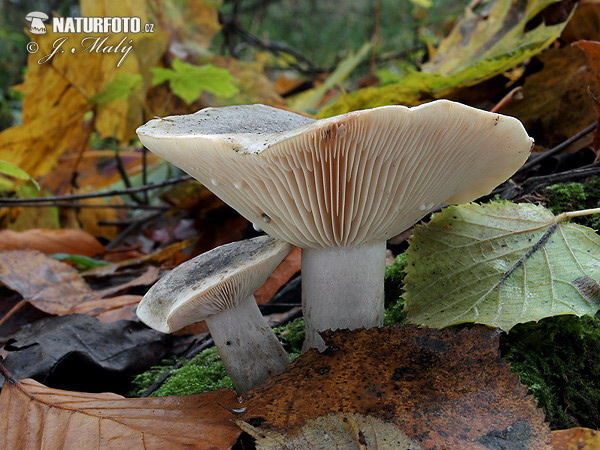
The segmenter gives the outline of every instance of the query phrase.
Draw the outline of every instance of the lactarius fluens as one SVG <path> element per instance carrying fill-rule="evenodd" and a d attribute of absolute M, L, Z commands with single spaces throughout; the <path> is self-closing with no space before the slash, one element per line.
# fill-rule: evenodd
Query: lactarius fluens
<path fill-rule="evenodd" d="M 289 362 L 289 357 L 260 312 L 253 295 L 289 252 L 291 248 L 290 244 L 265 236 L 221 246 L 188 261 L 175 268 L 153 286 L 144 297 L 137 308 L 137 315 L 142 321 L 152 328 L 165 333 L 171 333 L 193 323 L 205 320 L 217 349 L 238 393 L 242 393 L 262 383 L 266 378 L 285 369 Z"/>
<path fill-rule="evenodd" d="M 389 106 L 354 112 L 322 120 L 312 120 L 296 114 L 261 105 L 208 108 L 194 114 L 153 120 L 136 130 L 147 148 L 189 173 L 244 216 L 270 235 L 303 248 L 302 265 L 303 310 L 307 335 L 305 348 L 323 346 L 318 330 L 382 326 L 385 241 L 410 227 L 430 211 L 442 204 L 469 202 L 488 193 L 515 172 L 528 157 L 533 142 L 517 119 L 480 110 L 449 101 L 440 100 L 416 107 Z"/>

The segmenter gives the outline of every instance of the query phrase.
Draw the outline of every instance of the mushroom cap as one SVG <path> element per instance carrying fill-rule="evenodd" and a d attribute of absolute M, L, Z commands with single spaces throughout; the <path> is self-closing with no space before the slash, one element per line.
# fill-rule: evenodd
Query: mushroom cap
<path fill-rule="evenodd" d="M 239 302 L 255 292 L 265 282 L 268 277 L 290 251 L 291 247 L 288 243 L 276 240 L 267 235 L 255 238 L 223 245 L 183 263 L 175 268 L 153 285 L 138 305 L 136 313 L 140 320 L 150 327 L 164 333 L 171 333 L 193 323 L 198 322 L 228 309 L 235 308 Z"/>
<path fill-rule="evenodd" d="M 38 11 L 34 11 L 27 14 L 26 19 L 28 21 L 32 21 L 32 20 L 37 18 L 38 19 L 47 20 L 49 17 L 46 13 Z"/>
<path fill-rule="evenodd" d="M 136 130 L 142 143 L 153 152 L 176 165 L 200 181 L 223 200 L 270 235 L 303 248 L 337 247 L 362 244 L 387 239 L 404 231 L 440 204 L 468 202 L 486 194 L 509 177 L 526 161 L 534 142 L 517 119 L 477 109 L 446 100 L 439 100 L 412 108 L 401 106 L 387 106 L 354 112 L 321 120 L 312 120 L 296 114 L 262 105 L 208 108 L 193 114 L 152 120 Z"/>

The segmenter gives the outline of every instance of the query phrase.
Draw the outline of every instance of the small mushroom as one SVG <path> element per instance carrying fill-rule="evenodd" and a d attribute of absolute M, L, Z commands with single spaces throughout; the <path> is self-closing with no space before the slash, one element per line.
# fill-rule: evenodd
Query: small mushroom
<path fill-rule="evenodd" d="M 322 120 L 314 120 L 289 112 L 261 105 L 208 108 L 191 115 L 170 117 L 166 120 L 152 120 L 137 130 L 142 143 L 149 149 L 192 175 L 258 227 L 274 237 L 302 248 L 302 291 L 306 333 L 305 347 L 324 348 L 318 332 L 327 329 L 382 326 L 384 306 L 385 241 L 405 230 L 441 204 L 468 202 L 486 194 L 513 174 L 529 156 L 533 142 L 517 119 L 476 109 L 454 102 L 439 100 L 416 107 L 388 106 L 354 112 Z"/>
<path fill-rule="evenodd" d="M 29 31 L 33 34 L 46 34 L 46 27 L 44 21 L 48 20 L 49 16 L 43 12 L 34 11 L 27 14 L 26 19 L 27 21 L 31 22 L 30 29 Z"/>
<path fill-rule="evenodd" d="M 164 333 L 174 332 L 192 323 L 205 320 L 217 349 L 238 393 L 242 393 L 262 383 L 266 378 L 285 369 L 289 363 L 289 357 L 260 312 L 253 295 L 290 251 L 291 245 L 266 236 L 224 245 L 183 263 L 158 281 L 146 294 L 137 308 L 137 316 L 148 326 Z"/>

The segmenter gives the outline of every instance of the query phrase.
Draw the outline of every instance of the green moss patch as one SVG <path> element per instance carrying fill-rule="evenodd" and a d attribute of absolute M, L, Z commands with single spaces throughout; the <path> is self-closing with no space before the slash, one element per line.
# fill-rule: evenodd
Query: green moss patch
<path fill-rule="evenodd" d="M 575 182 L 555 184 L 546 188 L 548 200 L 548 208 L 555 214 L 559 214 L 563 212 L 587 209 L 596 208 L 600 205 L 600 176 L 595 176 L 590 178 L 584 183 L 579 183 Z M 573 219 L 573 221 L 580 224 L 597 230 L 600 229 L 600 215 L 596 214 Z"/>
<path fill-rule="evenodd" d="M 545 410 L 547 418 L 553 429 L 562 429 L 580 426 L 596 429 L 600 428 L 600 320 L 592 317 L 561 316 L 544 319 L 537 323 L 522 324 L 515 327 L 501 339 L 501 350 L 506 360 L 511 363 L 512 370 L 518 374 L 522 382 L 536 398 L 538 405 Z"/>

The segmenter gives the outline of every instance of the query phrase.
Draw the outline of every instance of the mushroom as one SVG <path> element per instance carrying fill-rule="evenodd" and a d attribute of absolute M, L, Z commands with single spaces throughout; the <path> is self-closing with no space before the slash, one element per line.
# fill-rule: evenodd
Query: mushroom
<path fill-rule="evenodd" d="M 324 348 L 318 332 L 327 329 L 373 327 L 382 325 L 384 308 L 383 295 L 386 240 L 406 230 L 428 213 L 443 204 L 468 202 L 486 194 L 513 174 L 529 156 L 533 142 L 517 119 L 476 109 L 454 102 L 439 100 L 412 108 L 389 106 L 354 112 L 322 120 L 314 120 L 289 112 L 261 105 L 206 108 L 194 114 L 152 120 L 136 130 L 142 143 L 153 152 L 176 165 L 200 181 L 219 197 L 271 236 L 302 248 L 302 293 L 306 332 L 305 347 Z"/>
<path fill-rule="evenodd" d="M 44 21 L 48 20 L 49 16 L 43 12 L 34 11 L 27 14 L 26 19 L 27 21 L 31 22 L 30 29 L 30 33 L 35 34 L 46 34 L 46 27 Z"/>
<path fill-rule="evenodd" d="M 269 376 L 284 370 L 289 363 L 289 357 L 260 312 L 253 295 L 292 248 L 289 244 L 266 236 L 224 245 L 183 263 L 159 280 L 146 294 L 137 308 L 137 316 L 148 326 L 164 333 L 172 333 L 192 323 L 205 320 L 220 356 L 237 391 L 242 393 L 260 384 Z"/>

